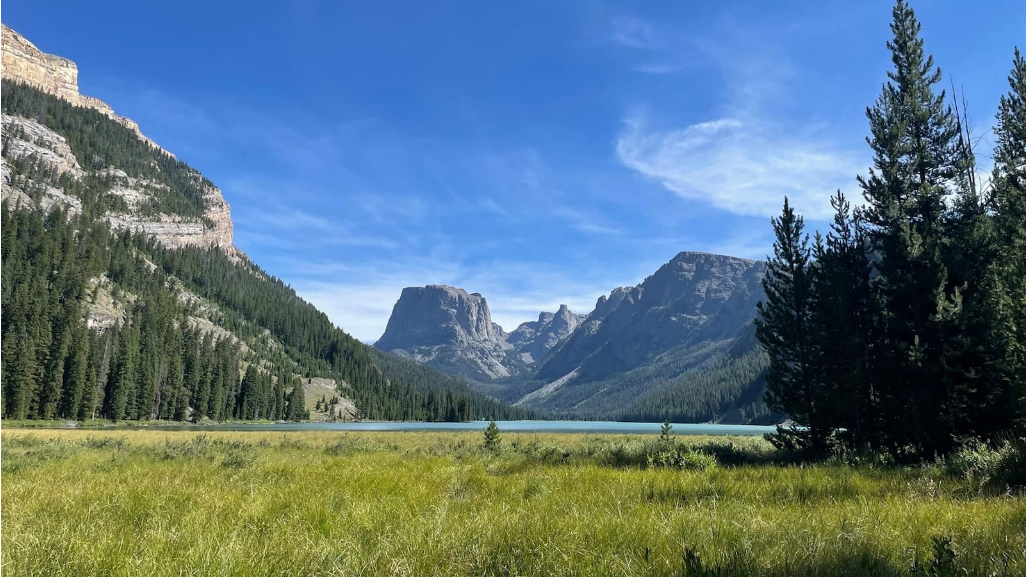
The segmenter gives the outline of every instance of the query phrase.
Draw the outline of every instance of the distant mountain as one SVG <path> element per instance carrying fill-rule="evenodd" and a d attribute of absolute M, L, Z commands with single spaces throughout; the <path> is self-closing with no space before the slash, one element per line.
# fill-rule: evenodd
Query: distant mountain
<path fill-rule="evenodd" d="M 301 419 L 316 401 L 298 393 L 339 398 L 331 410 L 333 417 L 408 420 L 464 420 L 474 418 L 523 418 L 534 413 L 487 398 L 462 379 L 368 347 L 347 334 L 280 280 L 269 275 L 234 247 L 230 209 L 218 189 L 198 172 L 144 136 L 135 122 L 116 114 L 108 104 L 78 93 L 78 68 L 71 60 L 44 53 L 9 27 L 2 25 L 2 211 L 2 354 L 3 418 L 42 419 Z"/>
<path fill-rule="evenodd" d="M 492 322 L 484 297 L 449 287 L 434 286 L 404 289 L 383 336 L 375 346 L 469 378 L 490 395 L 521 405 L 568 416 L 656 420 L 664 419 L 749 421 L 768 418 L 761 401 L 766 360 L 754 337 L 753 320 L 757 303 L 763 296 L 761 281 L 766 271 L 765 262 L 698 252 L 682 252 L 636 287 L 621 287 L 600 298 L 589 315 L 574 315 L 564 306 L 555 313 L 546 313 L 506 334 Z"/>
<path fill-rule="evenodd" d="M 747 404 L 748 418 L 760 415 L 761 377 L 766 362 L 755 340 L 752 324 L 756 304 L 763 296 L 761 282 L 766 270 L 764 262 L 706 253 L 682 252 L 635 288 L 616 288 L 608 298 L 600 299 L 586 323 L 550 354 L 537 370 L 534 379 L 542 386 L 518 400 L 519 404 L 576 415 L 656 419 L 658 415 L 689 420 L 716 419 Z M 704 393 L 699 394 L 692 385 L 715 366 L 722 374 L 721 383 L 703 381 Z M 681 402 L 676 404 L 665 399 L 659 406 L 646 407 L 653 395 L 674 391 Z M 699 398 L 706 394 L 716 398 L 715 404 Z M 731 420 L 747 420 L 735 414 Z"/>
<path fill-rule="evenodd" d="M 753 318 L 756 304 L 762 296 L 761 280 L 765 272 L 765 263 L 733 257 L 693 252 L 682 252 L 629 292 L 622 288 L 615 289 L 608 298 L 597 303 L 595 315 L 589 317 L 590 329 L 576 334 L 536 371 L 539 379 L 555 380 L 577 370 L 579 380 L 595 380 L 637 367 L 659 354 L 684 344 L 721 340 L 735 336 L 743 325 Z"/>
<path fill-rule="evenodd" d="M 543 359 L 550 351 L 573 333 L 587 319 L 588 315 L 573 314 L 566 305 L 561 305 L 556 313 L 541 312 L 537 321 L 531 321 L 523 323 L 516 329 L 506 336 L 506 342 L 516 350 L 523 362 L 530 366 Z"/>
<path fill-rule="evenodd" d="M 424 287 L 406 287 L 394 307 L 383 336 L 375 343 L 375 348 L 396 353 L 451 373 L 474 379 L 493 379 L 518 374 L 524 367 L 513 356 L 506 353 L 512 348 L 506 343 L 501 328 L 493 323 L 486 300 L 478 293 L 469 294 L 463 289 L 440 285 L 429 285 Z"/>
<path fill-rule="evenodd" d="M 463 289 L 440 285 L 429 285 L 424 287 L 408 287 L 403 290 L 394 308 L 383 335 L 374 345 L 378 349 L 391 352 L 476 381 L 487 381 L 526 374 L 548 353 L 579 326 L 585 316 L 574 314 L 563 304 L 556 313 L 541 312 L 538 320 L 524 323 L 508 334 L 492 320 L 486 299 L 480 293 L 468 293 Z"/>

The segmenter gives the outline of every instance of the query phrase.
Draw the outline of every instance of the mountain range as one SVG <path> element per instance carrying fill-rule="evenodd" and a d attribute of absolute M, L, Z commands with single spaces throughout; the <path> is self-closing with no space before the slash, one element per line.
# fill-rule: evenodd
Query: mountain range
<path fill-rule="evenodd" d="M 485 297 L 453 287 L 433 285 L 403 289 L 377 347 L 470 379 L 483 391 L 509 402 L 572 417 L 603 418 L 754 421 L 770 418 L 760 402 L 766 361 L 755 340 L 752 322 L 758 301 L 763 297 L 761 282 L 766 270 L 764 262 L 697 252 L 681 252 L 636 287 L 620 287 L 599 298 L 593 311 L 586 315 L 573 314 L 564 305 L 555 313 L 540 313 L 539 320 L 525 323 L 508 333 L 492 322 Z"/>

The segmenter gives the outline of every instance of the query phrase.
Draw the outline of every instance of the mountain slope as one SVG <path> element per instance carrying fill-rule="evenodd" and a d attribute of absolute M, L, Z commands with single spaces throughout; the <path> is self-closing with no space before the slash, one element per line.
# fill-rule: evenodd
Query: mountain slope
<path fill-rule="evenodd" d="M 608 298 L 601 299 L 586 323 L 546 359 L 535 375 L 537 389 L 519 399 L 517 404 L 570 415 L 632 419 L 715 420 L 730 412 L 733 421 L 747 421 L 765 414 L 761 405 L 762 375 L 767 363 L 753 336 L 751 324 L 757 303 L 762 296 L 761 280 L 765 272 L 765 263 L 726 256 L 683 251 L 636 287 L 615 289 Z"/>
<path fill-rule="evenodd" d="M 329 383 L 355 406 L 349 416 L 380 419 L 515 418 L 532 413 L 501 404 L 471 389 L 467 382 L 396 359 L 383 357 L 343 332 L 282 282 L 263 271 L 232 246 L 229 208 L 215 187 L 193 169 L 142 137 L 134 124 L 87 99 L 79 107 L 42 86 L 11 81 L 13 72 L 51 66 L 50 77 L 60 78 L 69 61 L 45 55 L 20 68 L 8 66 L 10 30 L 4 28 L 3 149 L 2 413 L 5 418 L 59 418 L 170 419 L 302 418 L 304 387 Z"/>

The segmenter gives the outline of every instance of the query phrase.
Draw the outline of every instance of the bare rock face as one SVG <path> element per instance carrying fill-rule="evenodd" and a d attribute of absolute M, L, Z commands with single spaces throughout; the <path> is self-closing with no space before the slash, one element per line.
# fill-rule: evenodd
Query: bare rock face
<path fill-rule="evenodd" d="M 468 293 L 462 289 L 439 285 L 405 288 L 394 308 L 384 334 L 374 345 L 379 349 L 400 354 L 443 370 L 479 381 L 491 380 L 526 373 L 551 350 L 576 330 L 585 319 L 585 315 L 575 315 L 564 305 L 555 313 L 541 312 L 538 320 L 521 324 L 517 329 L 509 333 L 493 322 L 485 298 L 478 293 Z"/>
<path fill-rule="evenodd" d="M 233 244 L 233 226 L 229 207 L 220 190 L 194 171 L 190 174 L 205 192 L 204 199 L 205 208 L 202 219 L 186 218 L 176 214 L 145 215 L 136 210 L 156 192 L 167 191 L 168 185 L 134 177 L 113 166 L 102 171 L 103 176 L 114 181 L 109 193 L 122 197 L 128 207 L 128 212 L 110 213 L 105 216 L 111 226 L 151 235 L 164 245 L 175 248 L 190 246 L 205 248 L 219 248 L 231 256 L 239 255 Z M 39 182 L 14 176 L 11 164 L 24 160 L 39 163 L 58 177 L 68 174 L 78 181 L 86 174 L 64 137 L 32 119 L 4 114 L 2 118 L 4 157 L 0 163 L 0 175 L 3 181 L 2 196 L 14 206 L 33 206 L 37 202 L 26 192 L 32 189 L 41 209 L 46 210 L 59 206 L 73 214 L 81 210 L 81 201 L 54 186 L 55 181 Z M 66 100 L 75 105 L 95 109 L 133 131 L 140 138 L 162 154 L 172 155 L 144 136 L 134 121 L 117 115 L 109 105 L 95 98 L 81 95 L 77 86 L 78 70 L 74 62 L 61 57 L 44 53 L 18 33 L 3 24 L 2 29 L 2 78 L 27 84 Z"/>
<path fill-rule="evenodd" d="M 395 305 L 384 334 L 377 342 L 378 347 L 387 350 L 485 341 L 499 342 L 486 301 L 479 293 L 470 294 L 462 289 L 441 285 L 430 285 L 423 287 L 408 287 L 403 290 L 399 300 Z"/>
<path fill-rule="evenodd" d="M 523 323 L 516 329 L 509 334 L 506 340 L 516 351 L 524 362 L 529 365 L 539 362 L 557 345 L 568 337 L 587 319 L 587 315 L 580 315 L 572 313 L 566 305 L 561 305 L 556 313 L 541 312 L 537 321 Z"/>
<path fill-rule="evenodd" d="M 35 203 L 25 190 L 41 189 L 43 193 L 39 197 L 39 205 L 46 211 L 58 206 L 74 215 L 82 210 L 80 199 L 68 195 L 48 182 L 39 182 L 29 179 L 15 179 L 7 159 L 17 162 L 23 160 L 35 162 L 58 177 L 68 174 L 78 180 L 85 174 L 64 138 L 34 120 L 2 114 L 2 127 L 5 158 L 0 159 L 0 178 L 2 182 L 0 189 L 0 199 L 8 201 L 12 207 L 31 207 Z"/>
<path fill-rule="evenodd" d="M 394 308 L 384 334 L 375 344 L 378 349 L 398 353 L 413 359 L 471 379 L 484 380 L 506 377 L 517 373 L 518 369 L 507 353 L 509 347 L 500 326 L 492 322 L 486 299 L 478 293 L 468 293 L 462 289 L 441 285 L 429 285 L 424 287 L 405 288 Z"/>
<path fill-rule="evenodd" d="M 155 143 L 142 134 L 137 124 L 131 119 L 117 115 L 109 105 L 97 98 L 81 95 L 77 85 L 78 67 L 73 61 L 54 55 L 44 53 L 24 37 L 6 25 L 2 26 L 2 77 L 25 83 L 64 99 L 75 105 L 95 109 L 135 132 L 142 139 L 156 148 L 163 150 Z"/>

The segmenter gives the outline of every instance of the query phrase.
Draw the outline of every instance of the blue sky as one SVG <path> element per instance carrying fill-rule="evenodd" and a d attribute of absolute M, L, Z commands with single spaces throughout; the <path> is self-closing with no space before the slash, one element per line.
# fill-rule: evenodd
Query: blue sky
<path fill-rule="evenodd" d="M 787 194 L 815 228 L 828 213 L 828 197 L 838 187 L 856 196 L 855 176 L 869 165 L 864 109 L 876 98 L 888 68 L 890 1 L 582 2 L 558 0 L 505 2 L 121 2 L 69 3 L 10 0 L 2 20 L 43 49 L 78 62 L 81 92 L 99 97 L 139 123 L 144 133 L 204 173 L 222 189 L 232 208 L 236 245 L 363 341 L 379 337 L 402 287 L 441 282 L 485 294 L 496 320 L 508 330 L 564 302 L 577 312 L 590 312 L 597 297 L 617 286 L 636 284 L 682 249 L 762 259 L 771 247 L 769 220 Z M 1020 1 L 914 1 L 927 45 L 950 82 L 965 89 L 976 132 L 986 139 L 1011 63 L 1013 47 L 1026 27 L 1026 8 Z"/>

